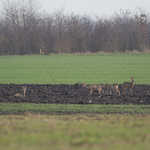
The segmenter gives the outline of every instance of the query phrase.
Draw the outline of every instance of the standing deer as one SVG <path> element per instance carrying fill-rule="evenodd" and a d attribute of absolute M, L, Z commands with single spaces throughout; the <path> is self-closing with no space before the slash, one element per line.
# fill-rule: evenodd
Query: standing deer
<path fill-rule="evenodd" d="M 126 93 L 127 88 L 131 89 L 130 90 L 130 95 L 132 93 L 133 96 L 133 91 L 134 83 L 135 81 L 133 77 L 131 77 L 131 80 L 133 81 L 129 82 L 125 82 L 122 84 L 123 92 L 125 95 Z"/>
<path fill-rule="evenodd" d="M 17 97 L 25 97 L 26 91 L 26 86 L 22 86 L 22 93 L 18 93 L 13 96 Z"/>
<path fill-rule="evenodd" d="M 107 93 L 110 94 L 111 94 L 111 91 L 113 91 L 113 95 L 114 95 L 114 91 L 115 91 L 117 95 L 117 92 L 120 97 L 120 91 L 118 89 L 118 84 L 108 84 L 104 86 L 106 86 Z"/>
<path fill-rule="evenodd" d="M 99 95 L 102 91 L 104 95 L 104 91 L 102 90 L 102 86 L 99 84 L 92 84 L 86 85 L 84 82 L 83 87 L 89 88 L 90 90 L 90 96 L 92 94 L 93 90 L 98 90 L 99 91 Z"/>

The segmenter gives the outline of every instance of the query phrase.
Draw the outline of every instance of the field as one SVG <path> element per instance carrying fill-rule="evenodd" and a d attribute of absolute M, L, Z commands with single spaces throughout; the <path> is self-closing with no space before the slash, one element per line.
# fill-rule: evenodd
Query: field
<path fill-rule="evenodd" d="M 33 56 L 29 55 L 25 56 L 0 56 L 0 83 L 4 83 L 10 84 L 8 83 L 23 84 L 23 83 L 30 84 L 34 83 L 37 84 L 73 84 L 80 83 L 80 84 L 85 82 L 89 84 L 100 83 L 117 83 L 121 84 L 125 81 L 130 81 L 132 76 L 136 79 L 136 84 L 150 84 L 150 54 L 112 54 L 108 55 L 104 54 L 92 54 L 90 55 L 47 55 L 43 56 L 39 55 Z"/>
<path fill-rule="evenodd" d="M 58 150 L 76 150 L 88 150 L 92 149 L 97 150 L 112 150 L 110 149 L 123 150 L 129 149 L 136 150 L 149 150 L 150 132 L 150 60 L 150 54 L 144 54 L 91 54 L 89 55 L 57 55 L 35 56 L 0 56 L 0 121 L 0 149 L 7 150 L 9 149 L 14 150 L 18 149 L 23 150 L 27 149 L 32 150 L 44 149 L 45 150 L 53 149 Z M 91 96 L 88 89 L 83 88 L 81 84 L 85 82 L 89 84 L 96 83 L 117 83 L 121 84 L 125 81 L 131 81 L 132 75 L 136 81 L 133 95 L 129 95 L 129 90 L 126 96 L 99 95 L 95 90 Z M 21 86 L 26 84 L 27 88 L 26 98 L 15 98 L 14 94 L 21 91 Z M 89 104 L 90 100 L 92 100 L 93 104 Z M 119 85 L 119 89 L 121 92 L 121 88 Z"/>
<path fill-rule="evenodd" d="M 69 114 L 67 115 L 74 114 L 115 114 L 149 114 L 150 116 L 150 105 L 101 105 L 93 104 L 95 105 L 71 104 L 64 104 L 66 105 L 58 104 L 42 104 L 24 103 L 1 103 L 0 108 L 0 115 L 24 115 L 28 113 L 34 114 L 47 115 L 64 115 Z"/>
<path fill-rule="evenodd" d="M 149 150 L 150 144 L 150 115 L 121 115 L 103 114 L 105 115 L 97 114 L 89 114 L 67 115 L 47 115 L 35 115 L 28 113 L 23 116 L 14 116 L 10 115 L 4 116 L 0 116 L 0 149 L 5 150 L 17 150 L 15 149 L 24 150 L 42 150 L 71 150 L 92 150 L 90 149 L 99 150 L 113 150 L 111 149 L 120 150 Z"/>

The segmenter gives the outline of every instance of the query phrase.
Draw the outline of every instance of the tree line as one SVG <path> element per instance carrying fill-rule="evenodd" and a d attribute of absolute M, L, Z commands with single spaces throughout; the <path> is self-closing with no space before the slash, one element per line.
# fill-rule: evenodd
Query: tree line
<path fill-rule="evenodd" d="M 135 51 L 133 50 L 142 51 L 149 51 L 150 47 L 150 20 L 149 13 L 145 13 L 140 9 L 137 8 L 137 12 L 133 14 L 130 10 L 122 11 L 121 9 L 119 13 L 114 13 L 111 17 L 107 18 L 101 18 L 97 16 L 91 17 L 92 16 L 83 15 L 67 14 L 63 13 L 63 9 L 58 10 L 52 14 L 46 13 L 40 13 L 38 10 L 38 5 L 36 1 L 32 0 L 22 0 L 15 2 L 3 1 L 0 14 L 0 55 L 14 55 L 37 54 L 62 53 L 85 53 L 89 52 L 94 53 L 103 51 L 104 52 L 116 52 Z"/>

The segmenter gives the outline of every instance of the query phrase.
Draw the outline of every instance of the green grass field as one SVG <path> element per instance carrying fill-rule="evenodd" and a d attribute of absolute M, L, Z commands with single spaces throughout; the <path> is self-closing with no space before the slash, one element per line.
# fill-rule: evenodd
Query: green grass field
<path fill-rule="evenodd" d="M 0 106 L 0 115 L 12 115 L 10 114 L 17 115 L 23 115 L 27 113 L 38 114 L 52 115 L 57 114 L 55 115 L 72 114 L 79 114 L 84 113 L 91 114 L 89 113 L 110 114 L 150 114 L 150 105 L 95 105 L 91 105 L 85 104 L 87 105 L 79 104 L 42 104 L 24 103 L 1 103 Z"/>
<path fill-rule="evenodd" d="M 85 55 L 42 55 L 44 56 L 38 55 L 16 56 L 0 56 L 0 83 L 14 83 L 19 84 L 24 83 L 28 84 L 32 83 L 43 84 L 64 84 L 85 83 L 83 82 L 90 83 L 122 83 L 125 81 L 130 81 L 132 76 L 136 79 L 136 84 L 150 84 L 150 54 L 91 54 Z"/>
<path fill-rule="evenodd" d="M 23 116 L 14 116 L 10 115 L 4 116 L 0 116 L 0 149 L 3 150 L 27 150 L 25 149 L 32 150 L 92 150 L 149 150 L 150 144 L 150 115 L 116 115 L 108 114 L 110 115 L 88 114 L 55 116 L 35 115 L 31 114 L 27 114 Z"/>
<path fill-rule="evenodd" d="M 23 103 L 19 104 L 7 103 L 0 103 L 0 150 L 42 150 L 99 150 L 149 150 L 150 144 L 150 105 L 66 105 L 44 104 L 27 104 Z M 39 84 L 58 84 L 91 83 L 122 83 L 125 81 L 131 81 L 131 75 L 136 80 L 136 84 L 150 84 L 150 54 L 90 54 L 88 55 L 49 55 L 41 56 L 37 55 L 33 56 L 0 56 L 0 83 L 4 83 L 6 84 L 13 83 L 20 84 L 24 83 L 28 84 L 32 83 Z"/>

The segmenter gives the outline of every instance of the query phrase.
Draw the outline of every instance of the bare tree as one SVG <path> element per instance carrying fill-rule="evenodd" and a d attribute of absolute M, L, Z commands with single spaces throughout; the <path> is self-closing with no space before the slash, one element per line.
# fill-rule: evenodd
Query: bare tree
<path fill-rule="evenodd" d="M 0 55 L 13 55 L 36 54 L 63 53 L 71 53 L 82 52 L 80 53 L 92 52 L 94 53 L 99 51 L 112 52 L 121 52 L 136 50 L 141 51 L 150 49 L 150 19 L 148 13 L 143 13 L 140 8 L 137 10 L 141 13 L 132 14 L 132 12 L 128 10 L 124 11 L 122 10 L 118 13 L 114 13 L 114 15 L 107 19 L 97 17 L 94 19 L 87 15 L 77 15 L 71 14 L 69 15 L 64 13 L 64 7 L 54 13 L 50 14 L 44 13 L 42 14 L 38 12 L 38 2 L 35 0 L 20 0 L 13 2 L 7 0 L 2 2 L 0 17 Z"/>

